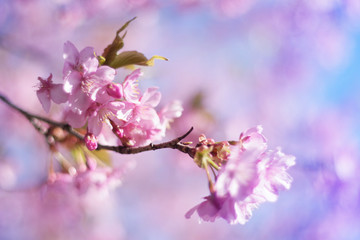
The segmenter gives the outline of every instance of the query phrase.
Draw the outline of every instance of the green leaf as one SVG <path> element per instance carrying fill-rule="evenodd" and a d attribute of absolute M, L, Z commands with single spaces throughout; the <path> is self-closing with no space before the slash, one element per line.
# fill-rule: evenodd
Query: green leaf
<path fill-rule="evenodd" d="M 134 65 L 134 64 L 146 62 L 148 59 L 142 53 L 135 51 L 124 51 L 117 55 L 114 59 L 109 65 L 111 67 L 116 68 L 114 69 L 130 65 Z"/>
<path fill-rule="evenodd" d="M 136 17 L 134 17 L 134 18 L 125 23 L 116 33 L 115 39 L 114 39 L 112 43 L 105 48 L 103 53 L 102 55 L 106 60 L 104 63 L 104 65 L 109 65 L 110 67 L 109 63 L 112 62 L 117 55 L 117 53 L 124 45 L 123 39 L 124 39 L 126 35 L 126 31 L 121 37 L 120 34 L 121 32 L 125 30 L 132 21 L 136 19 Z"/>
<path fill-rule="evenodd" d="M 151 59 L 146 58 L 143 54 L 137 51 L 124 51 L 118 54 L 118 51 L 124 47 L 124 41 L 123 41 L 125 37 L 127 32 L 126 32 L 120 37 L 120 33 L 125 30 L 132 21 L 136 19 L 136 17 L 125 23 L 116 33 L 115 38 L 112 43 L 105 48 L 102 56 L 98 56 L 99 61 L 101 65 L 106 65 L 116 69 L 122 67 L 133 65 L 148 66 L 154 66 L 154 59 L 168 60 L 167 58 L 160 56 L 156 55 L 150 58 Z"/>
<path fill-rule="evenodd" d="M 109 66 L 116 69 L 117 68 L 123 67 L 131 65 L 149 66 L 153 66 L 154 64 L 154 59 L 168 60 L 164 57 L 158 56 L 156 55 L 149 59 L 146 58 L 142 53 L 135 51 L 124 51 L 117 55 L 112 62 L 109 63 Z"/>

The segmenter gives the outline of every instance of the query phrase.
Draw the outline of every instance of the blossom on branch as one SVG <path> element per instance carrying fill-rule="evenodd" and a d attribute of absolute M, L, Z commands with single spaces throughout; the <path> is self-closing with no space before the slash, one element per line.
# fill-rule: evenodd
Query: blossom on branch
<path fill-rule="evenodd" d="M 185 216 L 189 219 L 193 213 L 197 212 L 201 220 L 213 222 L 216 218 L 223 218 L 231 224 L 239 223 L 244 224 L 252 216 L 252 210 L 265 201 L 274 201 L 276 200 L 280 190 L 289 189 L 292 179 L 287 173 L 287 169 L 295 164 L 295 158 L 289 155 L 285 155 L 279 148 L 275 151 L 267 150 L 266 140 L 262 133 L 262 127 L 257 127 L 248 130 L 240 135 L 239 141 L 230 146 L 230 155 L 219 164 L 216 152 L 225 150 L 229 145 L 223 144 L 223 147 L 218 147 L 218 151 L 214 151 L 214 146 L 221 146 L 211 139 L 207 139 L 203 136 L 200 137 L 200 141 L 195 158 L 195 162 L 207 171 L 210 189 L 210 195 L 204 198 L 206 200 L 188 211 Z M 214 184 L 210 177 L 209 168 L 218 170 Z"/>
<path fill-rule="evenodd" d="M 51 100 L 58 104 L 63 103 L 67 101 L 68 96 L 63 89 L 63 85 L 61 84 L 54 84 L 52 80 L 52 74 L 50 74 L 48 78 L 44 79 L 40 77 L 37 78 L 40 82 L 39 88 L 36 92 L 38 98 L 43 108 L 46 112 L 49 112 L 50 108 L 50 100 Z"/>
<path fill-rule="evenodd" d="M 99 136 L 106 135 L 104 139 L 112 138 L 117 140 L 118 144 L 125 146 L 142 146 L 162 138 L 173 119 L 181 116 L 183 109 L 180 102 L 176 101 L 166 107 L 158 113 L 155 109 L 160 102 L 161 94 L 156 86 L 149 88 L 142 94 L 139 88 L 138 80 L 141 75 L 141 70 L 137 69 L 127 75 L 122 83 L 114 83 L 116 70 L 111 67 L 105 65 L 101 65 L 93 47 L 87 47 L 80 51 L 69 41 L 64 44 L 64 59 L 63 76 L 64 84 L 54 85 L 51 81 L 52 75 L 46 80 L 39 78 L 42 84 L 38 92 L 39 98 L 45 110 L 49 110 L 50 102 L 50 98 L 57 102 L 68 102 L 64 111 L 64 120 L 74 128 L 82 128 L 86 126 L 85 144 L 89 150 L 95 150 L 97 147 L 97 140 Z M 110 131 L 104 132 L 104 125 L 110 128 L 113 134 L 109 136 Z M 58 96 L 60 89 L 64 96 Z"/>
<path fill-rule="evenodd" d="M 28 113 L 17 107 L 1 96 L 1 100 L 20 112 L 29 119 L 37 130 L 45 136 L 54 157 L 59 162 L 62 172 L 55 173 L 51 163 L 49 180 L 44 189 L 44 196 L 57 188 L 71 189 L 73 195 L 77 197 L 91 196 L 91 202 L 100 189 L 106 196 L 110 187 L 119 185 L 122 172 L 113 169 L 106 149 L 125 154 L 131 154 L 164 148 L 176 149 L 189 155 L 200 168 L 204 169 L 208 180 L 210 194 L 204 198 L 203 202 L 190 209 L 185 215 L 188 219 L 196 212 L 202 221 L 214 221 L 218 218 L 222 218 L 231 224 L 243 224 L 250 219 L 253 210 L 266 201 L 272 202 L 276 201 L 280 191 L 290 188 L 292 178 L 286 171 L 295 164 L 295 157 L 283 153 L 280 148 L 273 150 L 267 150 L 267 140 L 262 133 L 262 127 L 258 126 L 241 133 L 238 140 L 217 142 L 213 139 L 207 138 L 204 134 L 200 135 L 198 143 L 192 148 L 191 142 L 180 142 L 193 131 L 193 127 L 185 134 L 170 141 L 157 144 L 152 143 L 163 138 L 171 122 L 182 115 L 183 108 L 180 102 L 176 100 L 165 105 L 160 111 L 156 111 L 161 99 L 161 94 L 157 87 L 149 87 L 143 93 L 139 87 L 139 79 L 142 74 L 140 69 L 136 69 L 127 75 L 121 83 L 115 82 L 116 68 L 133 65 L 150 66 L 156 57 L 148 59 L 141 53 L 130 51 L 118 53 L 123 46 L 123 36 L 118 36 L 132 20 L 130 20 L 118 31 L 115 39 L 104 51 L 103 56 L 97 56 L 93 47 L 87 47 L 80 51 L 69 41 L 64 44 L 63 84 L 53 84 L 51 74 L 47 79 L 39 78 L 40 84 L 36 93 L 45 111 L 50 111 L 50 99 L 56 103 L 66 103 L 63 114 L 66 123 L 60 123 Z M 57 149 L 57 143 L 62 143 L 71 153 L 73 164 Z M 33 119 L 38 119 L 50 125 L 46 130 Z M 117 144 L 112 147 L 109 142 Z"/>

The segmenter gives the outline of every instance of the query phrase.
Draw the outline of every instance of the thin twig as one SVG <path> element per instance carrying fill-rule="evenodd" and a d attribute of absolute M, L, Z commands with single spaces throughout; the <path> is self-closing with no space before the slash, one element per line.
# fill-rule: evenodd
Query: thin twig
<path fill-rule="evenodd" d="M 167 142 L 156 144 L 150 144 L 146 146 L 138 147 L 116 146 L 110 146 L 99 144 L 97 150 L 105 149 L 123 154 L 135 154 L 147 151 L 169 148 L 178 150 L 189 155 L 189 156 L 193 158 L 195 154 L 195 148 L 188 145 L 182 143 L 181 141 L 189 135 L 193 130 L 192 126 L 185 134 L 179 137 Z M 47 118 L 30 113 L 24 110 L 10 102 L 6 97 L 0 94 L 0 99 L 5 103 L 12 108 L 16 110 L 27 118 L 37 130 L 46 137 L 48 137 L 48 131 L 43 128 L 36 120 L 39 120 L 53 126 L 59 127 L 77 138 L 82 141 L 84 140 L 84 136 L 76 131 L 67 123 L 57 122 Z"/>
<path fill-rule="evenodd" d="M 15 105 L 11 102 L 4 96 L 1 93 L 0 95 L 0 99 L 12 108 L 16 110 L 26 117 L 28 119 L 34 118 L 47 123 L 51 125 L 63 128 L 69 124 L 64 123 L 60 123 L 41 116 L 35 114 L 31 114 L 27 112 Z"/>
<path fill-rule="evenodd" d="M 98 145 L 98 150 L 101 149 L 105 149 L 117 152 L 123 154 L 135 154 L 146 151 L 168 148 L 176 149 L 182 152 L 187 153 L 192 158 L 195 154 L 195 149 L 192 147 L 181 143 L 181 139 L 182 140 L 186 137 L 193 131 L 193 127 L 191 127 L 185 134 L 177 138 L 170 141 L 158 144 L 152 144 L 152 143 L 146 146 L 138 147 L 113 146 L 110 146 Z"/>

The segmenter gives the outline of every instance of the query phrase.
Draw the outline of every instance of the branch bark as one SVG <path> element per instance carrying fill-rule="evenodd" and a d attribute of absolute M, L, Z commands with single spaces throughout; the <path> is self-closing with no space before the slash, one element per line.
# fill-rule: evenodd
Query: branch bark
<path fill-rule="evenodd" d="M 113 146 L 98 144 L 97 150 L 103 149 L 113 151 L 122 154 L 135 154 L 147 151 L 151 151 L 168 148 L 177 150 L 187 154 L 192 158 L 194 157 L 195 153 L 195 147 L 192 147 L 187 144 L 180 142 L 185 138 L 194 130 L 192 126 L 185 134 L 179 137 L 169 141 L 157 144 L 152 143 L 148 145 L 139 147 Z M 62 129 L 82 141 L 84 140 L 84 136 L 72 128 L 69 124 L 55 121 L 38 115 L 32 114 L 15 105 L 4 96 L 0 92 L 0 99 L 10 107 L 25 116 L 34 127 L 35 129 L 46 137 L 47 137 L 48 131 L 41 126 L 38 121 L 44 122 L 54 127 L 58 127 Z"/>

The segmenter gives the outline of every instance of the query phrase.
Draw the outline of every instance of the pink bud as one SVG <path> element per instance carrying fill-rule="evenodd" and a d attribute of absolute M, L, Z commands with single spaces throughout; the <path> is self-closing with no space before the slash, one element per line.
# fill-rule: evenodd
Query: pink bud
<path fill-rule="evenodd" d="M 121 99 L 123 95 L 122 91 L 123 93 L 122 85 L 113 83 L 111 83 L 107 85 L 106 91 L 109 96 L 119 99 L 120 97 Z"/>
<path fill-rule="evenodd" d="M 85 144 L 87 148 L 91 151 L 95 150 L 95 148 L 96 150 L 98 145 L 97 143 L 97 139 L 95 135 L 91 133 L 87 132 L 84 138 Z"/>

